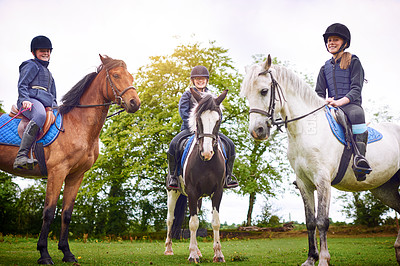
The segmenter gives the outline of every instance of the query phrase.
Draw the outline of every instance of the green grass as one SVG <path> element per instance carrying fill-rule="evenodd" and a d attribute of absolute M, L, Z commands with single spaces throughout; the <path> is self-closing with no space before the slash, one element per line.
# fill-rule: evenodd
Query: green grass
<path fill-rule="evenodd" d="M 71 250 L 78 259 L 78 265 L 180 265 L 187 264 L 189 241 L 177 241 L 173 242 L 174 256 L 164 256 L 164 241 L 112 241 L 88 240 L 87 244 L 79 240 L 70 240 Z M 225 239 L 222 243 L 222 250 L 227 262 L 220 264 L 239 265 L 301 265 L 307 258 L 308 247 L 307 238 L 301 237 L 274 239 L 229 240 Z M 397 265 L 393 245 L 396 237 L 385 237 L 345 238 L 335 237 L 328 239 L 329 250 L 331 255 L 331 265 Z M 39 257 L 39 253 L 36 249 L 36 243 L 37 239 L 5 236 L 0 239 L 0 265 L 37 265 L 36 262 Z M 213 253 L 212 243 L 209 239 L 198 238 L 198 243 L 203 255 L 202 264 L 212 263 Z M 57 240 L 49 240 L 49 251 L 55 263 L 60 265 L 63 256 L 61 252 L 57 250 Z"/>

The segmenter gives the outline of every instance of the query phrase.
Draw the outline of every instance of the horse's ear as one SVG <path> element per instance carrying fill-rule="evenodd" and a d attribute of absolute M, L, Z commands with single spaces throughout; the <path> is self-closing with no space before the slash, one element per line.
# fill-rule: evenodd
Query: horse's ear
<path fill-rule="evenodd" d="M 100 59 L 103 64 L 104 62 L 104 58 L 100 53 L 99 55 Z"/>
<path fill-rule="evenodd" d="M 191 93 L 197 102 L 201 102 L 199 101 L 203 98 L 202 97 L 194 88 L 190 88 Z"/>
<path fill-rule="evenodd" d="M 225 90 L 218 96 L 216 100 L 217 104 L 218 105 L 222 104 L 221 103 L 225 98 L 229 90 L 227 89 Z"/>
<path fill-rule="evenodd" d="M 266 61 L 264 62 L 263 67 L 266 71 L 267 70 L 271 67 L 272 63 L 272 60 L 270 54 L 269 54 Z"/>

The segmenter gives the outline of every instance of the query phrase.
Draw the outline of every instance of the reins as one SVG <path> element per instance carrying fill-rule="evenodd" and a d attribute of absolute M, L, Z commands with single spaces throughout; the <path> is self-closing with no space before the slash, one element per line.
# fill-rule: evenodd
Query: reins
<path fill-rule="evenodd" d="M 22 106 L 16 115 L 15 115 L 9 120 L 4 124 L 0 126 L 0 130 L 2 128 L 14 119 L 19 115 L 28 110 L 28 107 L 27 109 L 23 109 L 22 111 Z"/>
<path fill-rule="evenodd" d="M 282 104 L 283 101 L 286 102 L 281 86 L 279 84 L 274 78 L 271 72 L 271 71 L 268 70 L 261 72 L 257 75 L 265 75 L 269 73 L 271 77 L 272 82 L 271 89 L 270 103 L 269 106 L 268 111 L 262 110 L 263 109 L 252 108 L 249 110 L 249 114 L 252 113 L 256 113 L 264 115 L 271 119 L 271 123 L 267 122 L 268 126 L 269 127 L 273 126 L 277 126 L 278 130 L 281 130 L 281 126 L 285 124 L 285 128 L 287 128 L 288 123 L 296 121 L 304 118 L 320 110 L 326 106 L 328 105 L 326 104 L 304 115 L 292 119 L 288 119 L 287 115 L 284 120 L 280 119 L 275 120 L 274 116 L 275 108 L 275 101 L 277 100 L 275 94 L 275 90 L 279 96 L 279 100 Z"/>
<path fill-rule="evenodd" d="M 106 83 L 106 87 L 107 97 L 105 98 L 109 99 L 108 90 L 108 84 L 110 84 L 110 86 L 114 95 L 115 101 L 112 101 L 101 104 L 85 105 L 79 105 L 81 104 L 75 105 L 65 105 L 69 107 L 86 108 L 98 107 L 109 106 L 116 104 L 117 104 L 122 108 L 123 104 L 125 104 L 125 103 L 122 97 L 127 91 L 131 89 L 136 90 L 135 86 L 130 86 L 126 88 L 120 93 L 119 92 L 109 76 L 109 72 L 107 68 L 105 68 L 106 72 L 106 76 L 108 83 Z M 107 116 L 106 119 L 107 119 L 114 116 L 119 114 L 124 111 L 126 109 L 122 109 L 112 114 Z"/>

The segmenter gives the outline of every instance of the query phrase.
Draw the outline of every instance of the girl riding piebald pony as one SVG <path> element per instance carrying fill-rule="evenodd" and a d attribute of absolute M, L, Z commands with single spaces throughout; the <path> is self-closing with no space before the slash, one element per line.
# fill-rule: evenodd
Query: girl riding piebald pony
<path fill-rule="evenodd" d="M 179 160 L 179 148 L 177 147 L 181 140 L 194 134 L 189 128 L 189 121 L 190 112 L 194 105 L 195 101 L 191 94 L 190 90 L 186 90 L 183 94 L 179 102 L 179 113 L 182 119 L 181 132 L 175 136 L 172 140 L 167 154 L 169 163 L 169 172 L 167 182 L 168 189 L 179 189 L 178 173 L 177 172 Z M 218 134 L 227 149 L 226 153 L 227 159 L 226 178 L 225 187 L 230 188 L 237 187 L 238 183 L 234 178 L 232 174 L 233 166 L 235 158 L 235 147 L 233 142 L 228 137 L 221 133 Z M 200 92 L 208 92 L 209 90 L 207 86 L 209 78 L 209 72 L 207 68 L 203 66 L 195 66 L 191 72 L 191 80 L 194 86 L 194 89 Z"/>

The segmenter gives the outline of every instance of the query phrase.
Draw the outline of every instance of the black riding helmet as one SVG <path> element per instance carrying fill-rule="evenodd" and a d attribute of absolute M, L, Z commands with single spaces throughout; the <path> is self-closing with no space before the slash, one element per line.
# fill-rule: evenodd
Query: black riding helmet
<path fill-rule="evenodd" d="M 34 37 L 31 42 L 31 52 L 34 52 L 38 49 L 50 49 L 51 52 L 52 50 L 52 44 L 50 40 L 50 39 L 45 36 L 40 35 L 35 37 Z"/>
<path fill-rule="evenodd" d="M 209 72 L 207 68 L 203 66 L 199 65 L 193 68 L 191 72 L 191 79 L 195 77 L 207 77 L 205 78 L 209 79 Z"/>
<path fill-rule="evenodd" d="M 349 48 L 351 40 L 351 35 L 349 30 L 345 25 L 338 23 L 334 23 L 328 27 L 323 35 L 324 41 L 327 48 L 327 42 L 329 37 L 332 36 L 337 36 L 343 39 L 344 40 L 344 44 L 342 46 L 339 50 L 339 52 L 340 52 L 348 48 Z M 347 46 L 345 48 L 345 46 L 347 42 Z"/>

